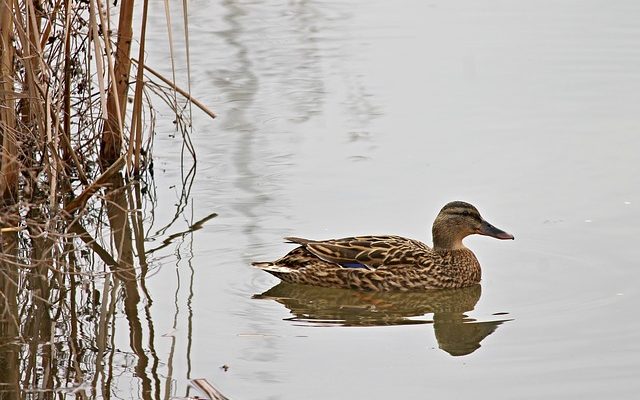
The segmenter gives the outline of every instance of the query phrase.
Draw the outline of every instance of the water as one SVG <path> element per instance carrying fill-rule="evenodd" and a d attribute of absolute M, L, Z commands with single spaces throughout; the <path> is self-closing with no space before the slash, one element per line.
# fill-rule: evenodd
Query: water
<path fill-rule="evenodd" d="M 188 378 L 204 377 L 233 399 L 450 398 L 631 398 L 640 391 L 640 322 L 634 317 L 640 299 L 637 239 L 640 233 L 640 116 L 640 4 L 632 1 L 487 1 L 337 2 L 281 2 L 200 0 L 189 4 L 193 94 L 216 110 L 220 117 L 213 122 L 196 110 L 192 139 L 198 153 L 197 173 L 183 220 L 218 213 L 204 227 L 156 254 L 155 276 L 147 280 L 161 381 L 171 384 L 171 395 L 185 396 Z M 278 280 L 249 266 L 250 261 L 273 259 L 292 249 L 280 238 L 290 235 L 321 239 L 359 234 L 398 234 L 430 242 L 430 225 L 441 206 L 454 199 L 476 204 L 485 218 L 516 236 L 514 243 L 476 236 L 465 240 L 484 266 L 481 288 L 443 300 L 434 295 L 372 294 L 277 286 Z M 172 138 L 171 114 L 165 112 L 158 126 L 155 152 L 158 205 L 154 215 L 159 226 L 172 219 L 179 188 L 179 140 Z M 148 62 L 169 75 L 162 3 L 153 6 Z M 139 388 L 136 378 L 123 379 L 122 388 Z M 119 341 L 126 348 L 128 331 L 123 321 Z M 185 58 L 180 52 L 175 61 L 183 74 Z M 180 17 L 174 13 L 175 33 L 180 34 Z"/>

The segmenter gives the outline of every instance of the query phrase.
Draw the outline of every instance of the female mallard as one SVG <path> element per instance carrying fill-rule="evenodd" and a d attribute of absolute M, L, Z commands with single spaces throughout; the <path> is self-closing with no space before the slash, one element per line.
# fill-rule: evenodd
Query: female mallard
<path fill-rule="evenodd" d="M 464 246 L 462 240 L 473 233 L 502 239 L 514 239 L 513 235 L 500 230 L 484 220 L 473 205 L 458 200 L 444 206 L 436 218 L 432 227 L 433 249 L 419 241 L 397 236 L 365 236 L 319 241 L 290 237 L 284 239 L 300 246 L 274 262 L 258 262 L 251 264 L 287 282 L 329 287 L 382 291 L 393 290 L 418 290 L 467 287 L 479 283 L 481 276 L 481 268 L 473 252 Z"/>

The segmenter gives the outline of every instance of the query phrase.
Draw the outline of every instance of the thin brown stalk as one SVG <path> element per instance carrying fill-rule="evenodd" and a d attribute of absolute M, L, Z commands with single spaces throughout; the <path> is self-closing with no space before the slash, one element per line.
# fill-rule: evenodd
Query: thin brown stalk
<path fill-rule="evenodd" d="M 61 134 L 63 143 L 65 144 L 63 152 L 65 161 L 68 162 L 69 159 L 74 158 L 74 163 L 78 166 L 77 158 L 74 153 L 70 145 L 71 141 L 71 66 L 71 35 L 70 31 L 71 23 L 71 0 L 65 0 L 65 25 L 64 48 L 64 71 L 63 120 L 64 128 Z M 83 177 L 83 183 L 87 184 L 86 177 Z"/>
<path fill-rule="evenodd" d="M 71 225 L 68 231 L 75 234 L 97 254 L 105 264 L 115 269 L 118 265 L 118 262 L 114 259 L 108 251 L 101 246 L 97 242 L 86 229 L 76 222 Z"/>
<path fill-rule="evenodd" d="M 224 395 L 210 383 L 204 378 L 190 379 L 191 386 L 192 385 L 199 390 L 204 394 L 211 400 L 228 400 L 228 398 Z"/>
<path fill-rule="evenodd" d="M 5 202 L 15 203 L 17 199 L 18 175 L 17 150 L 15 132 L 16 126 L 15 103 L 13 80 L 15 75 L 13 59 L 14 55 L 14 49 L 12 44 L 13 36 L 13 1 L 0 1 L 0 104 L 4 105 L 0 109 L 0 139 L 2 143 L 2 155 L 0 161 L 0 201 Z"/>
<path fill-rule="evenodd" d="M 69 202 L 65 208 L 65 212 L 70 214 L 74 211 L 84 206 L 91 196 L 95 193 L 109 181 L 110 177 L 119 171 L 125 163 L 125 155 L 123 155 L 113 162 L 109 168 L 105 171 L 89 186 L 85 188 L 83 192 L 70 202 Z"/>
<path fill-rule="evenodd" d="M 45 26 L 42 32 L 40 43 L 40 47 L 44 48 L 46 44 L 49 39 L 53 24 L 56 20 L 57 14 L 64 3 L 64 9 L 68 14 L 72 10 L 70 6 L 69 0 L 58 0 L 55 4 L 54 8 L 47 18 Z M 68 32 L 68 26 L 65 25 L 65 32 L 69 33 Z"/>
<path fill-rule="evenodd" d="M 99 37 L 98 32 L 99 30 L 96 21 L 96 7 L 93 0 L 89 0 L 89 9 L 90 13 L 89 20 L 89 28 L 91 33 L 91 37 L 94 47 L 94 57 L 96 65 L 97 78 L 99 90 L 99 97 L 102 113 L 105 118 L 108 114 L 107 105 L 107 98 L 104 81 L 105 76 L 104 71 L 103 60 L 102 53 L 105 51 L 102 46 L 102 42 Z M 108 64 L 108 69 L 110 76 L 113 76 L 112 72 L 113 72 L 112 64 L 110 61 L 110 56 L 107 60 Z M 107 39 L 104 45 L 108 47 L 106 51 L 110 55 L 109 42 Z M 102 24 L 102 15 L 98 12 L 101 22 Z"/>
<path fill-rule="evenodd" d="M 131 219 L 132 230 L 135 238 L 136 250 L 141 271 L 141 278 L 145 279 L 148 269 L 148 265 L 145 247 L 145 240 L 142 209 L 142 200 L 140 192 L 140 185 L 139 182 L 129 187 L 128 194 L 129 201 L 132 206 Z"/>
<path fill-rule="evenodd" d="M 170 2 L 168 0 L 164 0 L 165 19 L 166 19 L 168 39 L 169 57 L 171 62 L 171 66 L 172 78 L 171 82 L 175 83 L 176 81 L 175 70 L 176 72 L 175 63 L 174 41 L 173 38 L 173 28 L 171 16 Z M 172 93 L 172 98 L 171 108 L 177 112 L 177 98 L 175 93 Z"/>
<path fill-rule="evenodd" d="M 166 84 L 179 93 L 189 101 L 191 102 L 212 118 L 216 118 L 216 114 L 201 102 L 192 96 L 187 92 L 178 86 L 173 83 L 158 72 L 152 68 L 145 64 L 143 68 L 161 80 Z M 138 60 L 132 59 L 133 62 L 138 63 Z"/>
<path fill-rule="evenodd" d="M 133 172 L 134 176 L 139 176 L 140 172 L 140 154 L 142 146 L 142 136 L 143 132 L 142 123 L 142 112 L 143 88 L 144 84 L 143 79 L 143 68 L 138 64 L 135 89 L 133 110 L 132 127 L 131 135 L 134 139 L 134 146 L 130 146 L 129 151 L 129 163 L 131 163 L 131 154 L 133 151 Z M 141 33 L 138 58 L 144 66 L 145 43 L 148 9 L 148 0 L 144 0 L 143 7 L 143 12 L 141 26 Z"/>
<path fill-rule="evenodd" d="M 183 0 L 182 2 L 183 24 L 185 40 L 185 46 L 187 69 L 187 87 L 189 95 L 191 95 L 191 74 L 190 51 L 189 26 L 188 11 L 188 6 L 189 2 L 187 0 Z M 191 119 L 191 104 L 191 101 L 189 104 L 189 115 Z"/>
<path fill-rule="evenodd" d="M 82 184 L 87 185 L 89 184 L 89 179 L 86 174 L 83 166 L 78 156 L 69 142 L 70 138 L 65 134 L 59 135 L 62 139 L 62 144 L 71 161 L 77 169 L 78 177 L 82 183 Z"/>

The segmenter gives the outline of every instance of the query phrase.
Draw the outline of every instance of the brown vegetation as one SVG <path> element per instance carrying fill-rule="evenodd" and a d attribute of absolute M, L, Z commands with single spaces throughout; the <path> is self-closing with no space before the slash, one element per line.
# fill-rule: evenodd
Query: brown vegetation
<path fill-rule="evenodd" d="M 143 61 L 147 4 L 145 0 L 140 32 L 134 37 L 139 48 L 138 62 L 132 64 L 131 49 L 134 38 L 133 20 L 134 0 L 120 1 L 116 28 L 110 16 L 115 14 L 114 6 L 101 0 L 40 2 L 29 0 L 0 0 L 0 230 L 0 398 L 19 399 L 38 393 L 38 398 L 62 398 L 69 392 L 75 398 L 109 397 L 112 372 L 103 359 L 114 351 L 111 341 L 117 302 L 122 301 L 130 331 L 130 347 L 137 357 L 136 372 L 142 381 L 141 397 L 150 398 L 151 382 L 144 374 L 149 358 L 142 346 L 141 310 L 148 264 L 144 245 L 142 185 L 136 180 L 150 172 L 151 146 L 150 133 L 143 130 L 153 118 L 149 106 Z"/>

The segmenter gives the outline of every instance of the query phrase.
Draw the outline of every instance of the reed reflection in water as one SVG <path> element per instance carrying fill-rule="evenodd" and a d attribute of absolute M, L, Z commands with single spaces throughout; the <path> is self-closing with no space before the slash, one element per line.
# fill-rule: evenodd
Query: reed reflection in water
<path fill-rule="evenodd" d="M 176 342 L 172 339 L 167 356 L 156 350 L 158 340 L 152 316 L 153 299 L 147 288 L 147 279 L 150 269 L 157 267 L 157 252 L 178 239 L 188 235 L 216 216 L 215 212 L 190 225 L 188 229 L 168 235 L 161 234 L 162 244 L 153 249 L 144 248 L 151 235 L 144 232 L 144 203 L 140 184 L 126 181 L 118 172 L 107 180 L 105 194 L 88 208 L 87 217 L 61 222 L 59 231 L 45 230 L 45 220 L 37 207 L 30 209 L 24 220 L 26 228 L 22 230 L 3 229 L 0 233 L 0 340 L 0 399 L 51 398 L 112 398 L 122 385 L 129 384 L 134 397 L 144 399 L 166 398 L 176 390 L 172 371 Z M 176 216 L 170 224 L 162 228 L 162 232 L 175 227 Z M 18 221 L 7 221 L 8 226 L 19 226 Z M 183 208 L 178 206 L 175 215 L 181 215 Z M 96 222 L 92 215 L 100 215 L 100 224 Z"/>
<path fill-rule="evenodd" d="M 460 289 L 447 289 L 422 292 L 366 292 L 343 289 L 325 288 L 306 285 L 291 284 L 282 282 L 261 294 L 254 295 L 254 299 L 267 299 L 274 300 L 288 308 L 294 316 L 288 320 L 313 326 L 335 325 L 340 326 L 382 326 L 424 324 L 432 324 L 434 329 L 439 348 L 453 356 L 461 356 L 470 354 L 479 348 L 482 340 L 496 330 L 498 326 L 511 319 L 503 319 L 488 321 L 478 321 L 468 317 L 465 313 L 473 310 L 481 296 L 481 285 Z M 433 314 L 432 319 L 419 319 L 426 314 Z"/>

